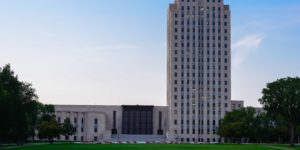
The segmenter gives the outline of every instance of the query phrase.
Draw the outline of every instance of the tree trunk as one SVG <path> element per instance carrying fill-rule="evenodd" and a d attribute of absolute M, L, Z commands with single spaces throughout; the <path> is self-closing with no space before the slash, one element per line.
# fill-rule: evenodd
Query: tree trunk
<path fill-rule="evenodd" d="M 49 141 L 52 146 L 53 143 L 53 139 L 51 138 L 49 138 Z"/>
<path fill-rule="evenodd" d="M 242 137 L 240 138 L 238 138 L 238 144 L 241 144 L 242 142 Z"/>
<path fill-rule="evenodd" d="M 295 134 L 294 136 L 295 132 L 295 125 L 291 123 L 289 128 L 290 132 L 290 146 L 295 146 L 294 142 L 294 138 Z"/>

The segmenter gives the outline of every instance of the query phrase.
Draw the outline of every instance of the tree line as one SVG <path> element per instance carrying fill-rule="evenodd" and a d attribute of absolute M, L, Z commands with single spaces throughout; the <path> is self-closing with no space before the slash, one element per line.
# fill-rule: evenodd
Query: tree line
<path fill-rule="evenodd" d="M 55 109 L 53 105 L 44 105 L 38 101 L 38 97 L 35 90 L 30 83 L 19 81 L 18 77 L 13 71 L 9 65 L 5 65 L 4 67 L 0 68 L 0 145 L 3 143 L 11 143 L 22 144 L 30 138 L 37 136 L 42 139 L 48 139 L 52 143 L 54 138 L 60 135 L 71 135 L 75 133 L 76 128 L 72 126 L 69 119 L 67 119 L 61 124 L 56 121 L 55 113 Z"/>
<path fill-rule="evenodd" d="M 289 129 L 285 121 L 281 118 L 274 119 L 266 114 L 268 113 L 261 113 L 257 114 L 254 107 L 248 107 L 244 108 L 230 112 L 229 111 L 221 121 L 220 126 L 218 130 L 219 135 L 225 138 L 225 142 L 232 143 L 285 143 L 289 142 Z M 296 131 L 296 137 L 300 136 L 300 127 L 298 127 Z"/>
<path fill-rule="evenodd" d="M 283 78 L 268 84 L 262 91 L 263 96 L 259 101 L 263 106 L 266 113 L 256 114 L 255 109 L 251 107 L 245 108 L 227 113 L 224 118 L 220 121 L 220 125 L 218 130 L 218 134 L 226 139 L 227 142 L 235 142 L 239 143 L 243 142 L 262 143 L 271 143 L 269 142 L 284 143 L 289 142 L 291 146 L 294 146 L 295 141 L 299 142 L 300 130 L 300 78 L 297 77 L 293 78 L 287 77 L 289 78 Z"/>

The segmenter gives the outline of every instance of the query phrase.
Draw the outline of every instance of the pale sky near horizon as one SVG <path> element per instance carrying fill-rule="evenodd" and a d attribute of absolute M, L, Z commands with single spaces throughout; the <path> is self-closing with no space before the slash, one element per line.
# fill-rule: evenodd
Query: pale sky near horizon
<path fill-rule="evenodd" d="M 167 12 L 168 6 L 173 0 L 65 0 L 0 0 L 0 67 L 9 62 L 21 80 L 32 83 L 38 94 L 41 102 L 53 104 L 109 105 L 137 104 L 144 105 L 166 105 L 166 64 Z M 300 76 L 300 0 L 225 0 L 225 3 L 230 5 L 232 16 L 232 100 L 244 100 L 246 105 L 259 106 L 258 99 L 261 95 L 261 91 L 267 83 L 286 76 Z"/>

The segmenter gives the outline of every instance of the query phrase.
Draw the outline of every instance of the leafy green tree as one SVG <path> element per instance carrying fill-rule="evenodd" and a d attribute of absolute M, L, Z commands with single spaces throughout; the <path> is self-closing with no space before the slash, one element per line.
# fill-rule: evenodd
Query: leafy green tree
<path fill-rule="evenodd" d="M 41 114 L 40 118 L 40 122 L 45 121 L 49 121 L 53 119 L 55 119 L 55 109 L 54 105 L 50 105 L 46 104 L 45 105 L 41 104 L 40 106 L 39 104 L 40 116 Z"/>
<path fill-rule="evenodd" d="M 263 97 L 259 100 L 261 104 L 262 104 L 269 115 L 274 117 L 275 118 L 279 117 L 283 119 L 287 124 L 288 130 L 289 128 L 290 138 L 289 142 L 291 146 L 294 146 L 295 134 L 295 130 L 298 125 L 299 125 L 300 117 L 299 118 L 300 110 L 300 78 L 296 77 L 297 78 L 293 78 L 287 77 L 289 78 L 283 78 L 271 83 L 268 83 L 266 88 L 263 89 L 262 94 L 263 92 Z"/>
<path fill-rule="evenodd" d="M 275 130 L 274 132 L 276 126 L 274 120 L 271 118 L 265 113 L 261 113 L 256 116 L 255 119 L 253 127 L 254 127 L 252 133 L 253 133 L 251 138 L 252 140 L 252 142 L 260 143 L 265 142 L 263 143 L 270 142 L 276 142 L 276 137 Z"/>
<path fill-rule="evenodd" d="M 62 126 L 62 134 L 65 136 L 70 136 L 75 134 L 76 132 L 76 127 L 74 127 L 71 123 L 70 119 L 68 118 L 66 118 Z"/>
<path fill-rule="evenodd" d="M 273 131 L 274 135 L 274 137 L 278 138 L 276 139 L 273 140 L 276 141 L 279 143 L 284 143 L 289 141 L 289 130 L 287 126 L 285 125 L 280 124 L 276 125 L 276 126 Z"/>
<path fill-rule="evenodd" d="M 10 65 L 6 65 L 2 68 L 0 68 L 0 120 L 1 118 L 0 125 L 0 143 L 7 142 L 16 142 L 21 145 L 28 137 L 34 135 L 34 129 L 37 121 L 38 109 L 38 97 L 35 93 L 35 89 L 33 88 L 31 84 L 25 82 L 21 82 L 11 69 Z"/>
<path fill-rule="evenodd" d="M 54 137 L 55 138 L 59 137 L 59 136 L 61 132 L 61 127 L 57 122 L 55 119 L 52 119 L 47 121 L 42 121 L 38 126 L 38 137 L 42 139 L 48 139 L 51 145 L 52 144 L 53 144 Z"/>
<path fill-rule="evenodd" d="M 26 83 L 24 83 L 22 84 L 23 106 L 25 110 L 26 118 L 28 126 L 27 133 L 25 137 L 23 138 L 27 138 L 27 136 L 31 136 L 33 138 L 35 135 L 35 131 L 36 125 L 38 121 L 39 105 L 41 105 L 42 104 L 38 102 L 38 97 L 35 93 L 35 89 L 32 88 L 32 84 Z"/>
<path fill-rule="evenodd" d="M 40 116 L 39 118 L 39 122 L 37 126 L 38 132 L 38 137 L 42 139 L 48 139 L 51 144 L 53 143 L 53 139 L 57 137 L 61 134 L 62 130 L 62 128 L 60 124 L 56 121 L 55 110 L 55 109 L 54 105 L 40 104 L 39 107 L 39 111 Z"/>
<path fill-rule="evenodd" d="M 233 139 L 239 143 L 243 142 L 242 141 L 242 138 L 249 139 L 251 136 L 254 128 L 255 112 L 254 108 L 248 107 L 249 108 L 244 108 L 230 112 L 226 113 L 225 117 L 221 120 L 220 125 L 217 132 L 218 132 L 219 135 L 228 139 Z"/>

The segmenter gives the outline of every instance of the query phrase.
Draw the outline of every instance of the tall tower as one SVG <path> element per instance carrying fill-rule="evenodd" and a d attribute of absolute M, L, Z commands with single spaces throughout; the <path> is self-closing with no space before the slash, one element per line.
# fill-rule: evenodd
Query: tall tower
<path fill-rule="evenodd" d="M 219 120 L 224 117 L 225 113 L 231 110 L 230 106 L 231 94 L 231 35 L 230 10 L 228 5 L 224 5 L 223 0 L 175 0 L 175 4 L 170 4 L 168 16 L 168 72 L 167 95 L 167 101 L 169 108 L 169 131 L 168 138 L 175 141 L 192 142 L 219 142 L 221 139 L 216 133 L 219 124 Z"/>

